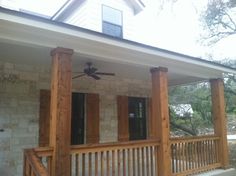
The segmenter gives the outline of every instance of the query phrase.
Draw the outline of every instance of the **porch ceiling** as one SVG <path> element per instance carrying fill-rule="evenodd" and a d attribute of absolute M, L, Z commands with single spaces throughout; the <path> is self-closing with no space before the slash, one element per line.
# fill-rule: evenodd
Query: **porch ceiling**
<path fill-rule="evenodd" d="M 0 37 L 0 46 L 1 50 L 0 55 L 1 60 L 18 63 L 37 64 L 42 64 L 46 66 L 49 66 L 51 62 L 50 55 L 50 50 L 58 46 L 74 49 L 73 62 L 73 71 L 78 71 L 82 69 L 87 61 L 91 61 L 97 67 L 102 71 L 115 72 L 117 76 L 122 77 L 141 79 L 150 79 L 149 69 L 152 67 L 168 67 L 169 84 L 172 85 L 181 84 L 222 77 L 222 73 L 227 72 L 232 72 L 236 73 L 236 71 L 225 66 L 210 63 L 202 60 L 160 49 L 147 46 L 133 42 L 111 38 L 98 33 L 76 27 L 47 20 L 41 18 L 24 15 L 20 13 L 7 10 L 0 8 L 0 26 L 1 30 Z"/>

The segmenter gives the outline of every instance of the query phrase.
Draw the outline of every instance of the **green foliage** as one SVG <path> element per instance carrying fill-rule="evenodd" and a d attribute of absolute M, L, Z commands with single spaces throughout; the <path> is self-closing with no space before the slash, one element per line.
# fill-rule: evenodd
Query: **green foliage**
<path fill-rule="evenodd" d="M 205 33 L 204 41 L 206 41 L 205 39 L 207 39 L 208 44 L 212 44 L 217 42 L 221 39 L 227 36 L 231 35 L 236 34 L 236 13 L 235 15 L 236 1 L 234 0 L 208 0 L 208 4 L 206 10 L 204 10 L 201 17 L 203 25 L 207 32 Z"/>
<path fill-rule="evenodd" d="M 209 83 L 199 83 L 197 84 L 185 86 L 179 86 L 171 88 L 170 87 L 169 96 L 170 94 L 169 100 L 171 105 L 186 104 L 190 104 L 192 108 L 193 112 L 193 114 L 187 114 L 183 117 L 178 116 L 174 111 L 172 108 L 170 115 L 172 124 L 173 123 L 177 125 L 175 126 L 184 126 L 193 132 L 191 133 L 196 135 L 200 132 L 202 128 L 211 128 L 212 126 L 211 109 L 211 99 Z M 175 128 L 174 130 L 180 130 Z"/>
<path fill-rule="evenodd" d="M 175 111 L 170 107 L 170 115 L 172 127 L 172 132 L 184 131 L 184 134 L 193 135 L 197 135 L 200 133 L 210 132 L 205 130 L 214 128 L 212 124 L 211 107 L 212 107 L 211 100 L 211 96 L 210 87 L 209 83 L 199 83 L 193 85 L 181 86 L 173 87 L 169 89 L 169 99 L 170 105 L 187 104 L 191 105 L 193 111 L 193 115 L 186 114 L 182 117 L 175 113 Z M 225 92 L 226 112 L 230 115 L 236 114 L 236 75 L 231 74 L 227 74 L 224 76 Z M 219 63 L 236 68 L 236 60 L 224 60 Z"/>

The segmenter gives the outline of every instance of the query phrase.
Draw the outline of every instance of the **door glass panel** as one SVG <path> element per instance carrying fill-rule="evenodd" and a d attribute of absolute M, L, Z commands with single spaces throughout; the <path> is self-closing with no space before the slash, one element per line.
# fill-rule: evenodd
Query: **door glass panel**
<path fill-rule="evenodd" d="M 72 93 L 72 112 L 71 119 L 72 117 L 71 126 L 71 144 L 74 145 L 80 144 L 84 144 L 84 125 L 85 121 L 84 114 L 84 105 L 85 95 L 82 93 Z"/>
<path fill-rule="evenodd" d="M 143 98 L 129 97 L 129 101 L 128 105 L 129 111 L 129 132 L 130 140 L 135 140 L 146 139 L 146 103 L 145 98 Z"/>

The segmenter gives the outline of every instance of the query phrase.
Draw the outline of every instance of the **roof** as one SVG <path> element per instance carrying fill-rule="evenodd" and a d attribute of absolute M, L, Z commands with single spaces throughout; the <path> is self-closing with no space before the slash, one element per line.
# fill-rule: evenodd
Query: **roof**
<path fill-rule="evenodd" d="M 170 75 L 174 78 L 172 84 L 178 84 L 222 77 L 223 73 L 236 73 L 236 69 L 216 63 L 174 52 L 159 48 L 153 47 L 135 42 L 109 36 L 100 33 L 67 24 L 46 19 L 2 8 L 0 8 L 0 25 L 1 29 L 0 38 L 1 45 L 11 43 L 30 46 L 39 46 L 49 48 L 53 48 L 59 46 L 74 49 L 76 55 L 86 58 L 91 58 L 105 62 L 109 62 L 130 65 L 141 66 L 146 68 L 162 66 L 163 67 L 168 67 Z"/>

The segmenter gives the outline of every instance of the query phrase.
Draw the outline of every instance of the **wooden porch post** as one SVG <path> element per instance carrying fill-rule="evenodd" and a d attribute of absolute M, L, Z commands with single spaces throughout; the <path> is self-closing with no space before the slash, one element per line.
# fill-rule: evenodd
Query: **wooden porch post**
<path fill-rule="evenodd" d="M 160 145 L 158 149 L 157 163 L 158 165 L 158 175 L 163 176 L 169 176 L 172 174 L 171 167 L 170 145 L 169 136 L 170 136 L 169 123 L 169 119 L 168 98 L 168 83 L 167 72 L 168 72 L 167 68 L 164 68 L 160 67 L 158 68 L 153 68 L 150 70 L 152 75 L 152 115 L 151 119 L 152 121 L 152 127 L 151 125 L 152 131 L 152 135 L 151 133 L 152 138 L 156 139 L 160 141 Z"/>
<path fill-rule="evenodd" d="M 50 127 L 50 146 L 54 148 L 53 153 L 51 165 L 51 176 L 70 176 L 71 169 L 70 164 L 70 155 L 71 133 L 71 74 L 71 57 L 74 51 L 70 49 L 60 48 L 56 48 L 51 51 L 52 61 L 52 66 L 51 89 L 51 99 L 50 114 L 51 118 Z"/>
<path fill-rule="evenodd" d="M 216 136 L 220 137 L 219 146 L 219 157 L 222 167 L 226 169 L 227 168 L 229 167 L 228 151 L 227 140 L 227 129 L 226 127 L 227 123 L 225 111 L 224 91 L 224 84 L 222 79 L 214 79 L 210 80 L 211 87 L 212 105 L 212 113 L 214 124 L 214 132 Z"/>

